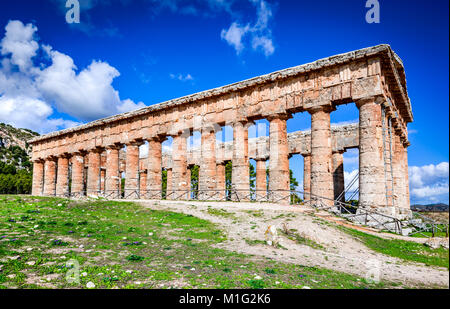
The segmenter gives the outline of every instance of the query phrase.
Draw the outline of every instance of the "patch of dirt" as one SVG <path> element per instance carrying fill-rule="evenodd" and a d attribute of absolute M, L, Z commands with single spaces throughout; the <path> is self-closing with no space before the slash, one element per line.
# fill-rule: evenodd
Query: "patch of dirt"
<path fill-rule="evenodd" d="M 449 286 L 449 273 L 446 268 L 426 266 L 423 264 L 406 261 L 378 253 L 368 248 L 364 244 L 347 234 L 322 221 L 328 218 L 319 219 L 306 207 L 287 206 L 265 203 L 243 203 L 162 201 L 157 203 L 141 201 L 139 203 L 148 208 L 158 210 L 165 210 L 189 214 L 218 224 L 227 234 L 227 241 L 220 243 L 217 247 L 237 252 L 270 258 L 282 262 L 288 262 L 308 266 L 321 267 L 365 277 L 378 271 L 381 280 L 406 284 L 416 286 L 422 285 Z M 324 248 L 316 249 L 281 236 L 281 248 L 275 248 L 271 246 L 262 244 L 249 245 L 246 240 L 265 241 L 265 232 L 270 224 L 281 230 L 284 222 L 289 229 L 308 239 L 321 244 Z M 233 214 L 235 218 L 227 218 L 223 216 L 207 213 L 208 206 L 213 208 L 224 209 L 228 212 Z M 372 231 L 363 230 L 383 237 L 402 238 L 392 234 L 381 235 Z M 285 215 L 295 213 L 295 217 Z"/>

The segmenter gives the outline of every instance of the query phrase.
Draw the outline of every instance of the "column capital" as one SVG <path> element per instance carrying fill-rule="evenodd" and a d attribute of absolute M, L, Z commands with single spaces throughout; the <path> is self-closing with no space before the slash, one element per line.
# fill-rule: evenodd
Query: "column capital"
<path fill-rule="evenodd" d="M 57 161 L 58 157 L 54 155 L 50 155 L 47 157 L 43 159 L 46 161 Z"/>
<path fill-rule="evenodd" d="M 160 135 L 152 135 L 154 136 L 150 136 L 143 139 L 149 142 L 155 142 L 162 143 L 166 138 L 166 136 Z"/>
<path fill-rule="evenodd" d="M 343 154 L 347 151 L 344 149 L 335 149 L 337 150 L 333 150 L 332 153 L 333 154 L 338 154 L 336 153 Z"/>
<path fill-rule="evenodd" d="M 249 127 L 252 125 L 256 124 L 255 123 L 253 120 L 247 119 L 237 119 L 230 124 L 233 128 L 238 125 L 241 125 L 248 128 Z"/>
<path fill-rule="evenodd" d="M 93 148 L 89 150 L 87 150 L 87 153 L 100 153 L 104 151 L 104 148 L 102 147 L 96 147 L 94 148 Z"/>
<path fill-rule="evenodd" d="M 355 103 L 358 108 L 359 108 L 364 105 L 370 103 L 374 103 L 380 105 L 384 104 L 386 101 L 385 97 L 381 95 L 376 95 L 378 96 L 371 96 L 362 98 L 355 100 Z"/>
<path fill-rule="evenodd" d="M 319 105 L 311 107 L 305 110 L 309 113 L 312 114 L 314 114 L 318 112 L 322 112 L 331 113 L 331 112 L 336 110 L 336 106 L 335 108 L 330 102 L 330 104 L 324 105 Z"/>
<path fill-rule="evenodd" d="M 41 158 L 36 158 L 38 159 L 35 159 L 31 162 L 36 163 L 44 163 L 45 161 L 45 160 Z"/>
<path fill-rule="evenodd" d="M 111 145 L 107 145 L 105 148 L 105 149 L 110 150 L 120 150 L 123 146 L 123 144 L 119 143 L 115 143 Z"/>
<path fill-rule="evenodd" d="M 124 144 L 127 146 L 138 146 L 138 147 L 144 144 L 145 143 L 143 139 L 139 138 L 140 139 L 135 139 L 130 141 Z"/>
<path fill-rule="evenodd" d="M 269 121 L 270 121 L 278 119 L 283 120 L 287 120 L 293 118 L 292 114 L 288 113 L 275 113 L 277 114 L 270 115 L 265 118 Z"/>

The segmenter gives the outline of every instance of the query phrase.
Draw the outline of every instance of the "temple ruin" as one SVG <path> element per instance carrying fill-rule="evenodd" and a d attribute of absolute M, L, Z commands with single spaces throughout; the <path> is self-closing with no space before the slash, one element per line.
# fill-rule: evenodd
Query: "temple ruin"
<path fill-rule="evenodd" d="M 244 201 L 250 199 L 249 160 L 256 159 L 256 191 L 268 196 L 289 194 L 289 156 L 300 153 L 304 159 L 304 199 L 321 199 L 322 203 L 333 204 L 343 189 L 343 153 L 349 148 L 359 148 L 359 206 L 394 214 L 410 211 L 409 196 L 407 150 L 409 146 L 407 124 L 413 121 L 412 109 L 407 92 L 403 63 L 388 45 L 379 45 L 324 59 L 154 105 L 134 111 L 113 116 L 35 138 L 30 142 L 33 147 L 33 195 L 55 196 L 95 196 L 162 199 L 162 170 L 167 170 L 167 191 L 177 192 L 171 199 L 190 199 L 190 166 L 199 165 L 198 192 L 217 201 L 225 197 L 225 162 L 232 161 L 233 200 Z M 330 115 L 339 105 L 353 103 L 359 108 L 359 123 L 340 127 L 330 126 Z M 294 113 L 307 112 L 311 117 L 311 131 L 287 133 L 287 121 Z M 261 118 L 269 121 L 269 135 L 252 139 L 248 138 L 248 128 Z M 221 143 L 216 142 L 216 135 L 225 125 L 233 128 L 233 142 Z M 199 148 L 188 149 L 187 140 L 195 131 L 201 133 L 201 144 Z M 162 144 L 169 137 L 173 138 L 171 153 L 163 153 Z M 139 146 L 148 142 L 148 156 L 144 158 L 139 154 Z M 123 172 L 125 176 L 124 195 L 120 185 Z M 268 161 L 269 177 L 266 179 L 266 161 Z M 289 202 L 289 198 L 277 202 Z"/>

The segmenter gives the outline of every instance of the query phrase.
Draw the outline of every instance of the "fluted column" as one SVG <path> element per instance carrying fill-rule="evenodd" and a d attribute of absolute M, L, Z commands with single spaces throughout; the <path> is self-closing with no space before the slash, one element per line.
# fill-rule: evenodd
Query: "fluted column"
<path fill-rule="evenodd" d="M 131 142 L 126 145 L 126 161 L 125 182 L 125 186 L 124 190 L 126 199 L 134 199 L 138 198 L 139 184 L 138 186 L 139 177 L 138 173 L 139 169 L 139 146 L 143 143 L 137 142 Z"/>
<path fill-rule="evenodd" d="M 214 196 L 217 187 L 216 168 L 216 138 L 214 128 L 215 127 L 206 125 L 202 128 L 201 139 L 201 156 L 199 172 L 199 191 L 200 199 L 207 199 L 210 197 Z"/>
<path fill-rule="evenodd" d="M 192 179 L 191 169 L 189 166 L 187 169 L 186 181 L 187 179 L 187 188 L 188 192 L 187 197 L 189 199 L 191 199 L 191 189 L 192 191 L 191 186 L 191 177 Z"/>
<path fill-rule="evenodd" d="M 44 167 L 44 196 L 54 196 L 56 193 L 56 159 L 51 157 L 45 160 Z"/>
<path fill-rule="evenodd" d="M 56 196 L 66 197 L 69 193 L 69 157 L 65 155 L 58 157 L 57 170 Z"/>
<path fill-rule="evenodd" d="M 221 162 L 216 165 L 216 178 L 217 182 L 216 183 L 216 187 L 218 194 L 218 199 L 222 201 L 225 197 L 226 185 L 226 177 L 225 173 L 226 167 L 225 162 Z"/>
<path fill-rule="evenodd" d="M 71 191 L 71 195 L 77 197 L 84 195 L 83 189 L 84 185 L 83 173 L 84 171 L 84 154 L 80 153 L 74 153 L 72 156 L 72 176 Z"/>
<path fill-rule="evenodd" d="M 308 154 L 307 155 L 303 155 L 304 163 L 303 183 L 303 187 L 304 195 L 303 199 L 306 201 L 310 200 L 311 196 L 310 197 L 311 189 L 311 156 L 312 155 Z"/>
<path fill-rule="evenodd" d="M 338 196 L 340 202 L 345 202 L 345 194 L 340 194 L 345 190 L 344 177 L 344 172 L 343 151 L 336 151 L 338 152 L 333 152 L 332 157 L 333 176 L 334 190 L 334 199 L 338 201 Z"/>
<path fill-rule="evenodd" d="M 102 149 L 93 149 L 88 152 L 88 164 L 87 187 L 87 196 L 98 196 L 100 188 L 100 169 L 101 155 Z"/>
<path fill-rule="evenodd" d="M 386 206 L 386 193 L 382 144 L 382 138 L 381 105 L 376 103 L 376 98 L 369 98 L 357 101 L 356 103 L 359 109 L 359 207 L 373 207 L 377 208 Z"/>
<path fill-rule="evenodd" d="M 283 114 L 281 115 L 275 115 L 268 118 L 270 124 L 269 127 L 269 147 L 270 151 L 269 166 L 269 191 L 274 201 L 289 203 L 290 178 L 289 171 L 289 148 L 287 136 L 287 123 L 288 115 Z"/>
<path fill-rule="evenodd" d="M 267 196 L 267 181 L 266 164 L 266 160 L 264 159 L 256 159 L 256 199 L 259 200 L 266 200 Z"/>
<path fill-rule="evenodd" d="M 121 179 L 119 171 L 119 156 L 120 146 L 115 145 L 107 147 L 106 152 L 106 163 L 105 186 L 105 195 L 110 198 L 119 198 L 120 194 L 120 183 Z"/>
<path fill-rule="evenodd" d="M 333 205 L 334 194 L 332 170 L 332 156 L 331 135 L 330 118 L 331 108 L 327 107 L 320 107 L 310 111 L 311 117 L 311 191 L 312 199 L 322 198 L 322 203 L 329 206 Z"/>
<path fill-rule="evenodd" d="M 32 195 L 35 196 L 42 196 L 43 194 L 44 182 L 44 161 L 42 160 L 38 160 L 33 162 L 33 174 L 32 191 Z"/>
<path fill-rule="evenodd" d="M 172 171 L 173 191 L 174 189 L 173 199 L 187 199 L 188 195 L 187 190 L 188 190 L 187 167 L 187 134 L 180 133 L 180 134 L 173 137 L 172 152 L 172 158 L 173 162 Z"/>
<path fill-rule="evenodd" d="M 161 199 L 162 185 L 162 144 L 159 138 L 149 139 L 148 141 L 147 176 L 147 197 L 151 199 Z"/>
<path fill-rule="evenodd" d="M 232 184 L 236 190 L 236 192 L 232 192 L 231 196 L 233 200 L 248 201 L 249 199 L 250 182 L 249 175 L 249 168 L 248 145 L 248 128 L 249 122 L 243 121 L 242 122 L 238 121 L 233 124 L 233 147 L 232 170 Z"/>

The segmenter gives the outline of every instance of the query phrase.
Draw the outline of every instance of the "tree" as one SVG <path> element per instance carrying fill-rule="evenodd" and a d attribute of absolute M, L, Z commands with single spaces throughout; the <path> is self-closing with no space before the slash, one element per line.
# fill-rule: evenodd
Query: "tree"
<path fill-rule="evenodd" d="M 292 191 L 296 191 L 299 184 L 295 177 L 294 176 L 293 172 L 290 168 L 289 172 L 290 176 L 290 191 L 291 189 L 290 199 L 292 204 L 297 204 L 302 202 L 303 201 L 298 195 L 296 192 L 292 192 Z"/>
<path fill-rule="evenodd" d="M 192 193 L 192 198 L 196 199 L 198 197 L 199 181 L 199 171 L 200 167 L 198 165 L 194 165 L 191 169 L 191 187 L 190 189 Z"/>

